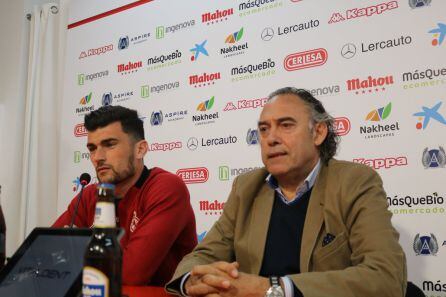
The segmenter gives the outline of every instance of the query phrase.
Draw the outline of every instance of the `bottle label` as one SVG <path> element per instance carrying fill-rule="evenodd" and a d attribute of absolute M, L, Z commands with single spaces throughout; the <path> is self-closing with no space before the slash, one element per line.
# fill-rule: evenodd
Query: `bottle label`
<path fill-rule="evenodd" d="M 93 267 L 85 266 L 83 270 L 82 283 L 82 297 L 109 297 L 109 280 L 105 274 L 99 270 Z"/>
<path fill-rule="evenodd" d="M 101 228 L 116 228 L 115 207 L 114 203 L 106 202 L 98 202 L 97 201 L 95 210 L 94 227 Z"/>

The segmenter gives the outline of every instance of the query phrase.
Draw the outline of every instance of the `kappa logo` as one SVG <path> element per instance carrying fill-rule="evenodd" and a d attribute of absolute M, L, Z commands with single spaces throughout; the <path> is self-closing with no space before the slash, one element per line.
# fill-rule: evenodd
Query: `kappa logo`
<path fill-rule="evenodd" d="M 430 149 L 426 147 L 423 152 L 422 157 L 422 163 L 425 169 L 434 168 L 444 168 L 446 164 L 446 154 L 444 148 L 441 146 L 439 146 L 439 149 Z"/>
<path fill-rule="evenodd" d="M 399 156 L 401 157 L 388 157 L 372 159 L 358 158 L 353 159 L 353 162 L 366 165 L 371 167 L 377 170 L 378 169 L 388 169 L 397 166 L 406 166 L 408 165 L 407 158 L 403 156 Z"/>
<path fill-rule="evenodd" d="M 197 183 L 204 183 L 208 180 L 209 176 L 209 172 L 207 168 L 203 167 L 197 167 L 193 168 L 187 168 L 179 169 L 176 173 L 177 176 L 181 177 L 184 182 L 184 183 L 188 184 Z"/>
<path fill-rule="evenodd" d="M 438 242 L 434 234 L 430 232 L 430 236 L 422 236 L 421 237 L 419 233 L 415 236 L 413 244 L 413 249 L 416 255 L 429 256 L 431 255 L 435 257 L 438 252 Z"/>
<path fill-rule="evenodd" d="M 387 11 L 392 10 L 398 8 L 398 1 L 390 1 L 390 2 L 378 4 L 379 5 L 374 5 L 362 8 L 358 8 L 348 9 L 345 13 L 341 13 L 337 12 L 333 13 L 328 22 L 330 24 L 357 18 L 360 17 L 368 17 L 381 14 Z"/>
<path fill-rule="evenodd" d="M 335 132 L 338 136 L 342 136 L 346 135 L 350 132 L 351 128 L 351 124 L 350 120 L 346 117 L 338 117 L 334 118 L 334 126 Z"/>
<path fill-rule="evenodd" d="M 328 58 L 328 54 L 326 50 L 322 48 L 318 48 L 320 49 L 315 49 L 291 54 L 285 57 L 284 62 L 284 68 L 288 71 L 293 71 L 302 69 L 307 68 L 320 66 L 326 63 Z"/>

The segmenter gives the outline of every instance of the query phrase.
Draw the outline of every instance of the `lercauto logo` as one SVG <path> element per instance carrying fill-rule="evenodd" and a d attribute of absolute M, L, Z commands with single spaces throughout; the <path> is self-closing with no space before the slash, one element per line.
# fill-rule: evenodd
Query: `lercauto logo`
<path fill-rule="evenodd" d="M 391 75 L 386 76 L 374 77 L 370 76 L 366 79 L 354 78 L 346 81 L 348 91 L 354 91 L 356 95 L 361 94 L 376 92 L 385 91 L 387 86 L 394 84 L 393 76 Z"/>
<path fill-rule="evenodd" d="M 197 87 L 201 87 L 208 86 L 212 84 L 215 84 L 215 81 L 220 79 L 221 77 L 220 71 L 215 73 L 210 73 L 212 74 L 204 73 L 201 75 L 193 75 L 189 76 L 189 84 L 192 86 Z"/>
<path fill-rule="evenodd" d="M 370 159 L 361 158 L 357 158 L 353 159 L 353 162 L 366 165 L 371 167 L 377 170 L 380 169 L 388 169 L 397 166 L 406 166 L 408 165 L 407 160 L 407 158 L 403 156 L 399 156 L 401 157 L 389 157 Z"/>
<path fill-rule="evenodd" d="M 248 129 L 246 137 L 246 141 L 248 145 L 255 145 L 259 143 L 259 137 L 258 130 L 256 129 Z"/>
<path fill-rule="evenodd" d="M 328 58 L 328 54 L 326 50 L 322 48 L 318 48 L 320 49 L 315 49 L 307 51 L 295 53 L 289 55 L 285 57 L 284 62 L 284 68 L 288 71 L 293 71 L 301 69 L 319 66 L 325 64 Z"/>
<path fill-rule="evenodd" d="M 79 102 L 80 105 L 85 105 L 90 103 L 92 95 L 92 92 L 89 93 L 89 94 L 81 98 Z"/>
<path fill-rule="evenodd" d="M 226 37 L 225 42 L 227 44 L 231 44 L 231 46 L 225 47 L 220 49 L 220 54 L 225 56 L 225 58 L 238 55 L 243 54 L 248 47 L 248 43 L 246 42 L 242 44 L 234 44 L 239 42 L 242 38 L 244 32 L 244 28 L 243 27 L 238 31 L 233 33 Z"/>
<path fill-rule="evenodd" d="M 117 72 L 123 75 L 137 72 L 139 68 L 143 67 L 142 61 L 132 62 L 130 61 L 126 64 L 121 64 L 117 65 Z"/>
<path fill-rule="evenodd" d="M 191 61 L 195 61 L 199 58 L 200 54 L 207 56 L 209 56 L 208 52 L 205 47 L 207 40 L 205 40 L 200 44 L 195 44 L 195 47 L 189 50 L 194 54 L 190 57 Z"/>
<path fill-rule="evenodd" d="M 80 137 L 87 136 L 88 134 L 88 132 L 85 127 L 84 124 L 80 123 L 82 124 L 77 124 L 74 128 L 74 134 L 76 137 Z"/>
<path fill-rule="evenodd" d="M 356 18 L 361 17 L 369 17 L 374 15 L 378 15 L 390 10 L 398 8 L 398 1 L 390 1 L 390 2 L 378 4 L 379 5 L 374 5 L 362 8 L 355 8 L 347 10 L 345 13 L 346 14 L 337 12 L 333 13 L 328 23 L 330 24 L 339 22 Z"/>
<path fill-rule="evenodd" d="M 348 134 L 351 129 L 351 125 L 350 120 L 346 117 L 337 117 L 335 118 L 334 119 L 334 125 L 335 133 L 339 136 L 343 136 Z"/>
<path fill-rule="evenodd" d="M 207 181 L 209 177 L 209 172 L 207 168 L 203 167 L 197 167 L 195 168 L 188 168 L 180 169 L 175 173 L 180 177 L 181 177 L 183 181 L 187 184 L 196 183 L 203 183 Z"/>
<path fill-rule="evenodd" d="M 434 168 L 444 168 L 446 164 L 446 154 L 444 148 L 441 146 L 439 146 L 439 149 L 430 149 L 426 147 L 423 152 L 422 157 L 422 163 L 425 169 Z"/>
<path fill-rule="evenodd" d="M 422 106 L 422 111 L 413 114 L 413 116 L 417 116 L 419 121 L 416 125 L 417 130 L 418 129 L 426 129 L 429 123 L 430 119 L 431 119 L 444 125 L 446 125 L 446 120 L 438 111 L 442 103 L 443 102 L 438 102 L 437 104 L 430 108 L 425 106 Z"/>
<path fill-rule="evenodd" d="M 430 236 L 422 236 L 421 237 L 419 233 L 417 233 L 414 239 L 413 245 L 413 249 L 416 255 L 428 256 L 432 255 L 435 256 L 438 252 L 438 242 L 434 234 L 430 232 Z"/>
<path fill-rule="evenodd" d="M 214 100 L 215 96 L 212 96 L 210 99 L 203 102 L 199 103 L 197 107 L 197 111 L 207 111 L 211 109 L 214 103 Z"/>
<path fill-rule="evenodd" d="M 154 126 L 160 126 L 163 122 L 163 114 L 161 110 L 160 111 L 156 111 L 152 112 L 150 120 L 151 125 Z"/>
<path fill-rule="evenodd" d="M 444 23 L 437 23 L 437 28 L 431 29 L 433 30 L 428 31 L 428 33 L 432 33 L 434 38 L 433 39 L 431 43 L 434 46 L 440 46 L 443 42 L 446 35 L 446 24 Z"/>
<path fill-rule="evenodd" d="M 214 12 L 213 13 L 209 12 L 202 14 L 202 23 L 206 23 L 208 25 L 224 21 L 226 21 L 230 15 L 233 15 L 233 8 L 229 8 L 231 9 L 219 10 L 218 9 Z"/>

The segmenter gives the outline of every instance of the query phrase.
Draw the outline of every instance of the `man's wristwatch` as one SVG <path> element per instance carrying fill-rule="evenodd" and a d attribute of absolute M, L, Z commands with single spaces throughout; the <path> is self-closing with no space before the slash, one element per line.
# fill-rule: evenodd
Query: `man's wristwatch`
<path fill-rule="evenodd" d="M 283 290 L 281 286 L 280 287 L 279 277 L 275 276 L 271 276 L 270 278 L 270 282 L 271 286 L 267 291 L 265 295 L 265 297 L 284 297 L 285 295 Z"/>

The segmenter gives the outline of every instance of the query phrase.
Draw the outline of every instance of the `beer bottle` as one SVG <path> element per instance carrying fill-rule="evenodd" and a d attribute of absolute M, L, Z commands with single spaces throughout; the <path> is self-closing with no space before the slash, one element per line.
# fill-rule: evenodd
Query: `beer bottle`
<path fill-rule="evenodd" d="M 6 255 L 6 248 L 5 244 L 6 238 L 6 225 L 4 217 L 1 206 L 1 203 L 0 205 L 0 270 L 4 267 L 5 263 Z M 1 193 L 1 185 L 0 187 L 0 195 Z"/>
<path fill-rule="evenodd" d="M 84 264 L 82 280 L 82 297 L 121 297 L 121 283 L 122 253 L 116 235 L 116 223 L 115 206 L 114 202 L 115 198 L 114 193 L 115 185 L 102 183 L 97 186 L 97 200 L 96 204 L 92 239 L 87 247 L 84 257 Z"/>

